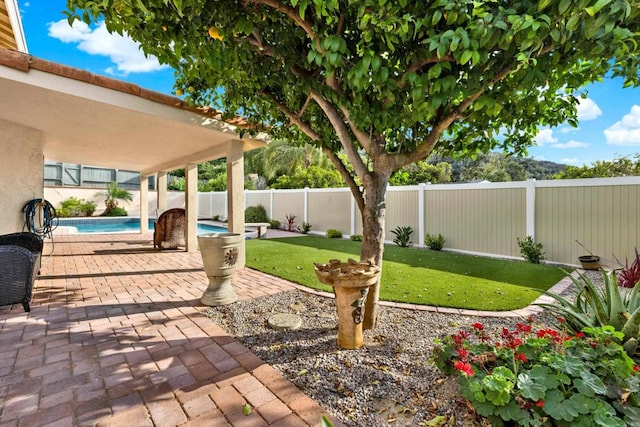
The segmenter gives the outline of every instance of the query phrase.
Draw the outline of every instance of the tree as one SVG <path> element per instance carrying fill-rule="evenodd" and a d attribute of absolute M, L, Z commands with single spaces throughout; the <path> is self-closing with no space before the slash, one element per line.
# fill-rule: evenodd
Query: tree
<path fill-rule="evenodd" d="M 110 211 L 115 210 L 118 206 L 118 201 L 131 201 L 133 200 L 131 192 L 125 189 L 119 188 L 117 181 L 106 184 L 106 190 L 99 194 L 105 197 L 105 201 L 106 211 L 101 215 L 108 215 Z"/>
<path fill-rule="evenodd" d="M 309 168 L 297 171 L 294 175 L 280 175 L 270 187 L 276 189 L 307 188 L 329 188 L 344 187 L 344 182 L 340 174 L 333 168 L 323 168 L 312 164 Z"/>
<path fill-rule="evenodd" d="M 283 140 L 277 140 L 258 150 L 262 150 L 262 156 L 264 175 L 269 182 L 275 179 L 280 175 L 294 175 L 314 165 L 324 168 L 328 167 L 333 168 L 327 157 L 315 146 L 308 144 L 301 146 L 292 145 Z"/>
<path fill-rule="evenodd" d="M 565 170 L 558 173 L 553 177 L 556 179 L 567 179 L 586 178 L 609 177 L 632 176 L 640 175 L 640 154 L 636 154 L 633 159 L 629 156 L 620 157 L 610 161 L 603 160 L 597 161 L 590 165 L 585 165 L 581 167 L 572 166 L 568 166 Z"/>
<path fill-rule="evenodd" d="M 451 164 L 444 162 L 440 162 L 436 164 L 432 164 L 425 161 L 422 161 L 406 166 L 394 172 L 390 178 L 390 184 L 394 186 L 401 185 L 416 185 L 422 183 L 430 183 L 434 184 L 441 183 L 447 183 L 451 181 Z"/>
<path fill-rule="evenodd" d="M 640 8 L 637 0 L 522 1 L 466 0 L 407 1 L 367 0 L 68 0 L 69 21 L 77 18 L 89 23 L 104 17 L 108 31 L 126 32 L 141 44 L 144 51 L 177 70 L 176 94 L 184 93 L 191 101 L 223 110 L 225 117 L 241 114 L 272 137 L 320 146 L 350 187 L 362 216 L 363 230 L 361 257 L 381 264 L 384 246 L 386 188 L 393 171 L 426 158 L 437 145 L 445 153 L 469 154 L 499 148 L 523 154 L 541 126 L 555 126 L 566 121 L 576 126 L 576 108 L 580 88 L 607 75 L 623 77 L 627 85 L 638 85 Z M 379 283 L 372 288 L 366 304 L 364 328 L 376 326 Z M 342 151 L 349 164 L 342 161 L 338 153 Z"/>

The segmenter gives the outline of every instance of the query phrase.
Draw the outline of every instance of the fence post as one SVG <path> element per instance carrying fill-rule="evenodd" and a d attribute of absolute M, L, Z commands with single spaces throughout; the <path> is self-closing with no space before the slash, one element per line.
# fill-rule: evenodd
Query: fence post
<path fill-rule="evenodd" d="M 526 182 L 526 235 L 531 236 L 535 239 L 535 197 L 536 179 L 527 179 Z"/>
<path fill-rule="evenodd" d="M 304 200 L 303 217 L 303 221 L 307 223 L 309 222 L 308 219 L 308 200 L 309 188 L 305 186 L 303 197 L 304 195 Z"/>
<path fill-rule="evenodd" d="M 244 194 L 243 192 L 244 198 L 243 203 L 243 207 L 246 211 L 247 205 L 247 198 L 248 190 L 246 189 L 244 189 Z"/>
<path fill-rule="evenodd" d="M 426 184 L 421 182 L 418 186 L 418 210 L 419 208 L 418 216 L 418 247 L 425 247 L 425 217 L 424 213 L 425 209 L 425 198 Z"/>
<path fill-rule="evenodd" d="M 229 211 L 228 213 L 228 201 L 227 192 L 225 189 L 224 194 L 224 208 L 225 218 L 228 222 Z"/>
<path fill-rule="evenodd" d="M 350 235 L 354 235 L 356 231 L 356 204 L 355 199 L 352 193 L 350 192 L 351 197 L 350 198 L 351 203 L 350 204 Z"/>
<path fill-rule="evenodd" d="M 275 190 L 271 188 L 270 193 L 269 212 L 269 218 L 273 219 L 273 210 L 274 198 L 274 194 Z"/>

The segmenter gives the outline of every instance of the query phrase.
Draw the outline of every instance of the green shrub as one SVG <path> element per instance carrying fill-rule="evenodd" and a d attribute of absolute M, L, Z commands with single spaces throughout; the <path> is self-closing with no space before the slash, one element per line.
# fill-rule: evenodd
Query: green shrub
<path fill-rule="evenodd" d="M 73 197 L 71 197 L 61 202 L 59 206 L 56 211 L 57 215 L 61 217 L 69 217 L 92 216 L 95 211 L 96 207 L 96 203 L 92 201 L 87 201 Z"/>
<path fill-rule="evenodd" d="M 612 326 L 615 330 L 623 333 L 622 343 L 628 354 L 632 357 L 640 358 L 637 352 L 640 339 L 640 282 L 631 289 L 618 287 L 616 272 L 608 272 L 601 270 L 603 286 L 598 288 L 585 274 L 579 274 L 578 278 L 569 276 L 579 291 L 574 302 L 561 296 L 550 292 L 545 293 L 555 299 L 559 304 L 540 303 L 539 305 L 546 308 L 557 316 L 561 317 L 571 331 L 579 332 L 586 327 L 593 327 Z"/>
<path fill-rule="evenodd" d="M 265 223 L 269 222 L 269 218 L 263 205 L 260 205 L 254 206 L 250 206 L 245 209 L 245 223 Z"/>
<path fill-rule="evenodd" d="M 532 236 L 528 236 L 524 239 L 517 238 L 517 243 L 520 248 L 520 252 L 523 258 L 532 263 L 539 264 L 544 258 L 543 245 L 534 241 Z"/>
<path fill-rule="evenodd" d="M 270 225 L 269 224 L 269 228 L 274 229 L 280 229 L 281 227 L 281 222 L 278 220 L 274 219 L 268 221 Z"/>
<path fill-rule="evenodd" d="M 308 234 L 312 227 L 310 223 L 306 222 L 303 221 L 301 225 L 301 232 L 304 234 Z"/>
<path fill-rule="evenodd" d="M 86 201 L 82 204 L 81 208 L 83 211 L 85 216 L 91 216 L 93 215 L 95 211 L 97 206 L 95 202 L 91 201 Z"/>
<path fill-rule="evenodd" d="M 212 218 L 213 221 L 220 221 L 221 219 L 220 215 L 214 215 Z"/>
<path fill-rule="evenodd" d="M 326 237 L 331 238 L 342 238 L 342 232 L 338 230 L 334 229 L 328 229 L 326 232 Z"/>
<path fill-rule="evenodd" d="M 350 235 L 350 240 L 353 241 L 362 241 L 363 237 L 361 234 L 352 234 L 354 235 Z"/>
<path fill-rule="evenodd" d="M 486 332 L 482 323 L 474 323 L 473 327 L 474 339 L 470 339 L 471 334 L 463 330 L 440 341 L 435 349 L 435 363 L 441 370 L 457 377 L 462 395 L 470 401 L 477 413 L 487 418 L 490 425 L 497 426 L 614 426 L 637 425 L 640 421 L 638 368 L 619 343 L 623 333 L 614 331 L 611 326 L 586 328 L 576 335 L 546 327 L 534 332 L 530 324 L 517 324 L 514 330 L 504 328 L 498 338 Z"/>
<path fill-rule="evenodd" d="M 426 246 L 433 250 L 437 251 L 441 251 L 444 246 L 445 240 L 444 236 L 440 233 L 436 236 L 428 233 L 425 236 L 425 242 Z"/>
<path fill-rule="evenodd" d="M 128 216 L 127 212 L 124 208 L 120 207 L 116 207 L 112 208 L 103 215 L 111 217 L 118 216 Z"/>
<path fill-rule="evenodd" d="M 398 226 L 395 230 L 391 230 L 395 237 L 392 241 L 397 245 L 403 247 L 407 247 L 411 246 L 412 242 L 410 241 L 413 230 L 411 226 L 403 226 L 405 227 Z"/>

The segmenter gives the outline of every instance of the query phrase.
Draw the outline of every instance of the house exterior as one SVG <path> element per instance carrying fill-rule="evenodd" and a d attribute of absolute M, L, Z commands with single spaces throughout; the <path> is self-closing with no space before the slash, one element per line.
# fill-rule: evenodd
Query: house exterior
<path fill-rule="evenodd" d="M 0 122 L 0 181 L 0 199 L 4 202 L 0 214 L 0 234 L 22 230 L 24 222 L 22 208 L 29 200 L 43 198 L 43 172 L 44 160 L 92 165 L 140 172 L 140 215 L 144 234 L 148 215 L 148 178 L 156 175 L 158 186 L 157 210 L 166 210 L 166 172 L 185 167 L 187 182 L 185 207 L 187 212 L 187 251 L 197 251 L 197 163 L 220 158 L 227 158 L 229 218 L 229 231 L 242 233 L 244 229 L 243 193 L 244 181 L 243 152 L 263 146 L 264 139 L 240 138 L 239 129 L 247 124 L 240 118 L 222 121 L 220 112 L 210 108 L 196 108 L 178 98 L 144 89 L 139 86 L 31 56 L 27 52 L 14 0 L 0 0 Z M 13 35 L 13 41 L 5 35 L 8 31 Z"/>

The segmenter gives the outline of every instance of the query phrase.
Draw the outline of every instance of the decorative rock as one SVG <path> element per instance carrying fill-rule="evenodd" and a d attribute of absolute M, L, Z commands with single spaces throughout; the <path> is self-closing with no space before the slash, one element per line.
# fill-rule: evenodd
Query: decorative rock
<path fill-rule="evenodd" d="M 298 301 L 293 304 L 290 305 L 290 309 L 298 313 L 307 311 L 307 308 L 304 303 Z"/>
<path fill-rule="evenodd" d="M 278 330 L 295 330 L 299 328 L 302 324 L 302 319 L 298 316 L 294 314 L 284 313 L 272 315 L 268 320 L 268 323 L 271 328 Z"/>

